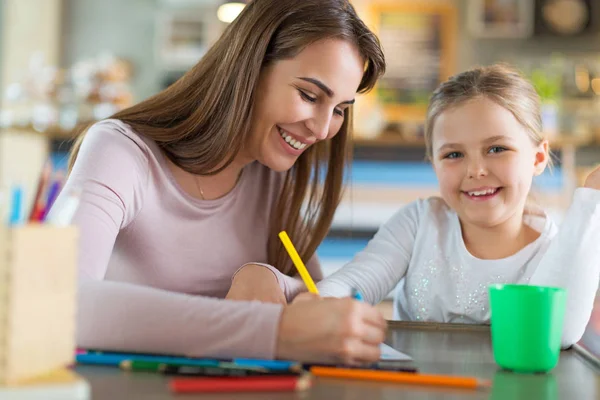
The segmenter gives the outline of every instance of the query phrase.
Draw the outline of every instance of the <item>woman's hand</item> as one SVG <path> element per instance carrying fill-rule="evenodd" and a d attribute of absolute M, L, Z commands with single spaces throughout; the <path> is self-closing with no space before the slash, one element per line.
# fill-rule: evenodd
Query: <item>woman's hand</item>
<path fill-rule="evenodd" d="M 293 303 L 284 308 L 279 325 L 276 353 L 277 358 L 303 361 L 308 362 L 328 362 L 352 365 L 368 362 L 377 362 L 380 357 L 379 345 L 384 341 L 387 324 L 380 312 L 371 305 L 348 298 L 339 299 L 335 298 L 318 299 L 308 293 L 297 296 Z"/>
<path fill-rule="evenodd" d="M 230 289 L 225 298 L 229 300 L 239 300 L 246 301 L 257 300 L 263 302 L 287 305 L 286 298 L 280 287 L 275 274 L 267 268 L 263 266 L 252 264 L 248 264 L 238 271 L 233 280 Z"/>
<path fill-rule="evenodd" d="M 587 177 L 584 184 L 585 187 L 594 189 L 599 190 L 600 190 L 600 166 L 596 168 L 595 168 Z"/>

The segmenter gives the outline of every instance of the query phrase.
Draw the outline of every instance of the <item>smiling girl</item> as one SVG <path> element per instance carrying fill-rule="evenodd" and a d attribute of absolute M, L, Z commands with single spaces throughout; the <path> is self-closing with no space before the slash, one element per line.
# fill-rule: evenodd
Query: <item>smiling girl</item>
<path fill-rule="evenodd" d="M 322 275 L 314 251 L 327 232 L 339 201 L 351 129 L 352 106 L 355 96 L 372 88 L 386 66 L 377 37 L 365 26 L 347 0 L 253 0 L 202 59 L 177 82 L 157 95 L 92 126 L 78 139 L 73 150 L 70 177 L 55 207 L 60 208 L 70 192 L 81 192 L 81 203 L 74 220 L 80 231 L 79 262 L 79 310 L 77 324 L 77 345 L 87 348 L 225 358 L 252 357 L 342 362 L 375 361 L 379 359 L 379 344 L 385 336 L 385 320 L 375 308 L 348 300 L 308 301 L 283 306 L 304 284 L 291 274 L 293 267 L 276 234 L 284 228 L 294 235 L 300 252 L 316 279 Z M 319 190 L 320 167 L 326 175 L 324 190 Z M 249 282 L 259 297 L 247 292 Z"/>
<path fill-rule="evenodd" d="M 495 283 L 514 283 L 565 287 L 568 291 L 563 345 L 568 346 L 580 339 L 590 316 L 600 277 L 600 169 L 593 171 L 582 188 L 577 189 L 560 229 L 542 209 L 526 204 L 533 177 L 542 174 L 549 161 L 548 141 L 542 136 L 538 96 L 531 84 L 509 67 L 491 66 L 468 71 L 453 77 L 434 92 L 428 109 L 425 138 L 428 154 L 438 179 L 441 196 L 416 201 L 404 207 L 383 225 L 365 249 L 347 265 L 317 286 L 323 296 L 347 296 L 351 287 L 360 290 L 365 300 L 372 304 L 378 303 L 400 282 L 395 297 L 395 317 L 404 320 L 474 323 L 489 322 L 488 285 Z"/>

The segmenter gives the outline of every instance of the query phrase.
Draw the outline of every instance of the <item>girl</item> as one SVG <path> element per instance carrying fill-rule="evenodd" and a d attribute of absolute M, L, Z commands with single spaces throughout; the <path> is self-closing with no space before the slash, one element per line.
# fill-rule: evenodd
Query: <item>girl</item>
<path fill-rule="evenodd" d="M 321 275 L 314 251 L 327 232 L 340 196 L 355 94 L 370 90 L 386 67 L 379 41 L 360 20 L 348 0 L 253 0 L 197 65 L 168 89 L 91 127 L 76 143 L 72 155 L 72 169 L 57 208 L 63 207 L 68 194 L 81 192 L 81 203 L 74 220 L 80 231 L 78 345 L 87 348 L 227 358 L 250 357 L 347 362 L 374 361 L 379 357 L 379 343 L 384 339 L 385 321 L 376 309 L 347 300 L 308 301 L 282 307 L 304 284 L 291 276 L 292 266 L 276 235 L 282 228 L 292 233 L 314 276 Z M 326 168 L 325 191 L 317 190 L 318 167 Z M 259 290 L 258 297 L 248 292 L 248 286 Z M 304 199 L 309 199 L 307 210 L 302 207 Z"/>
<path fill-rule="evenodd" d="M 372 304 L 378 303 L 400 282 L 395 297 L 394 318 L 408 320 L 473 323 L 489 322 L 488 286 L 493 283 L 515 283 L 565 287 L 568 293 L 563 345 L 568 346 L 579 340 L 588 322 L 599 281 L 600 255 L 600 169 L 591 173 L 583 188 L 578 188 L 560 230 L 542 210 L 526 205 L 533 177 L 542 173 L 549 162 L 548 142 L 542 135 L 538 96 L 531 84 L 514 71 L 504 66 L 491 66 L 468 71 L 453 77 L 434 92 L 428 108 L 425 137 L 428 153 L 439 182 L 441 196 L 416 201 L 403 208 L 382 226 L 366 248 L 342 269 L 317 285 L 323 296 L 346 296 L 352 287 L 361 291 L 366 301 Z"/>

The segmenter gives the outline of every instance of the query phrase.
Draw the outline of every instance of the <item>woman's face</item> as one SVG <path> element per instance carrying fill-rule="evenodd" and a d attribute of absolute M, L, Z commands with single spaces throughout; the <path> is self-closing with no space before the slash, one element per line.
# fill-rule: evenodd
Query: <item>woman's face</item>
<path fill-rule="evenodd" d="M 341 39 L 330 39 L 320 41 L 308 46 L 294 58 L 278 61 L 263 69 L 259 82 L 253 115 L 252 131 L 246 152 L 247 156 L 276 171 L 285 171 L 290 169 L 300 155 L 318 141 L 330 139 L 338 133 L 344 120 L 346 110 L 353 102 L 364 73 L 364 62 L 355 46 Z"/>

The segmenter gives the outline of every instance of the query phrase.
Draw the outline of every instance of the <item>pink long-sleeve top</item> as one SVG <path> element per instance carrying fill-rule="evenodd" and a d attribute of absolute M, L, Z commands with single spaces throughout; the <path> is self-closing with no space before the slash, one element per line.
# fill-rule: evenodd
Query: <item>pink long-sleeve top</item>
<path fill-rule="evenodd" d="M 223 300 L 229 289 L 234 273 L 245 263 L 266 263 L 270 218 L 283 182 L 283 175 L 272 171 L 256 162 L 247 165 L 234 189 L 224 197 L 214 200 L 199 200 L 184 192 L 170 173 L 166 158 L 153 141 L 135 132 L 126 124 L 117 120 L 106 120 L 95 124 L 87 133 L 74 167 L 55 207 L 60 208 L 69 193 L 79 192 L 82 200 L 73 220 L 80 232 L 79 257 L 79 286 L 77 328 L 77 343 L 79 347 L 119 351 L 131 351 L 211 357 L 274 357 L 279 321 L 283 306 L 263 303 Z M 271 266 L 265 266 L 274 272 L 283 291 L 289 299 L 303 287 L 299 279 L 285 276 Z M 314 256 L 306 266 L 318 280 L 321 276 L 318 262 Z"/>

